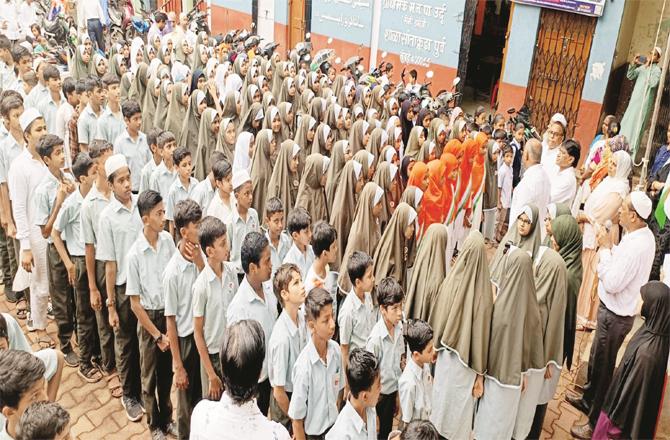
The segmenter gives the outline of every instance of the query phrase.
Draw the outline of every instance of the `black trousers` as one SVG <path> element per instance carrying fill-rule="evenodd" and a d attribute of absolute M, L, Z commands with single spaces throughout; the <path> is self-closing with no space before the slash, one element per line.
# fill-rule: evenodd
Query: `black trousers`
<path fill-rule="evenodd" d="M 183 337 L 179 337 L 180 356 L 188 377 L 189 384 L 187 390 L 177 390 L 177 426 L 180 440 L 188 440 L 190 431 L 190 418 L 194 407 L 202 399 L 202 393 L 200 373 L 200 361 L 195 343 L 193 334 Z"/>
<path fill-rule="evenodd" d="M 124 396 L 135 399 L 141 403 L 141 390 L 139 350 L 137 330 L 138 323 L 136 317 L 132 311 L 130 305 L 130 299 L 125 295 L 126 285 L 124 284 L 120 286 L 115 286 L 116 304 L 116 309 L 119 320 L 119 325 L 114 331 L 115 338 L 114 339 L 115 344 L 116 362 L 122 384 Z"/>
<path fill-rule="evenodd" d="M 75 306 L 74 291 L 68 280 L 68 274 L 64 264 L 54 244 L 50 243 L 48 246 L 48 271 L 49 289 L 52 301 L 53 312 L 58 328 L 58 336 L 61 350 L 65 355 L 73 350 L 71 339 L 75 328 Z"/>
<path fill-rule="evenodd" d="M 105 50 L 105 45 L 103 35 L 103 30 L 101 22 L 99 19 L 87 19 L 87 26 L 88 34 L 92 41 L 96 44 L 98 49 L 104 52 Z"/>
<path fill-rule="evenodd" d="M 398 394 L 397 391 L 390 394 L 381 394 L 378 402 L 376 406 L 376 410 L 379 420 L 379 428 L 378 439 L 387 439 L 389 434 L 392 430 L 393 420 L 396 410 L 396 402 Z"/>
<path fill-rule="evenodd" d="M 587 382 L 584 387 L 583 399 L 590 409 L 588 416 L 591 427 L 595 428 L 607 392 L 609 388 L 615 367 L 617 354 L 626 336 L 630 331 L 633 325 L 634 317 L 616 315 L 608 309 L 601 303 L 598 310 L 596 330 L 590 353 L 587 374 Z"/>

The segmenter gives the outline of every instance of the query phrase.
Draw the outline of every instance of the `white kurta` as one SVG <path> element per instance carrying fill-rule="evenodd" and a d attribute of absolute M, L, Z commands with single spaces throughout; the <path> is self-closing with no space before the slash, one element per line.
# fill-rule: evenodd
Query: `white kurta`
<path fill-rule="evenodd" d="M 475 438 L 479 440 L 498 439 L 510 439 L 513 435 L 517 412 L 521 394 L 521 386 L 503 385 L 495 379 L 486 375 L 484 383 L 484 393 L 479 403 L 477 412 L 475 416 L 474 427 Z"/>
<path fill-rule="evenodd" d="M 538 401 L 538 405 L 548 404 L 547 403 L 552 400 L 555 394 L 562 370 L 562 366 L 559 366 L 552 361 L 547 367 L 547 368 L 551 369 L 552 377 L 548 379 L 544 379 L 542 390 L 539 397 Z"/>
<path fill-rule="evenodd" d="M 543 219 L 545 215 L 546 207 L 550 200 L 550 181 L 542 166 L 537 164 L 526 169 L 523 177 L 513 192 L 510 210 L 510 223 L 513 223 L 521 213 L 525 205 L 532 204 L 536 205 L 539 211 L 539 218 Z M 544 234 L 544 227 L 542 231 Z"/>
<path fill-rule="evenodd" d="M 545 368 L 537 369 L 528 370 L 524 375 L 527 379 L 527 384 L 520 397 L 519 402 L 514 429 L 513 439 L 525 439 L 528 435 L 532 426 L 536 408 L 539 403 L 539 398 L 543 388 L 544 382 L 544 376 Z"/>

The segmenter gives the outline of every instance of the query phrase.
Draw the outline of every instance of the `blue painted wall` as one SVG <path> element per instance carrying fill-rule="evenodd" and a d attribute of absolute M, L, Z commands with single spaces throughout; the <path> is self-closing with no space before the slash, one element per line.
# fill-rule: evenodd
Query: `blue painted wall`
<path fill-rule="evenodd" d="M 509 32 L 509 39 L 507 49 L 503 82 L 518 86 L 527 86 L 535 47 L 537 30 L 539 25 L 539 21 L 541 8 L 519 4 L 514 4 L 511 28 Z"/>

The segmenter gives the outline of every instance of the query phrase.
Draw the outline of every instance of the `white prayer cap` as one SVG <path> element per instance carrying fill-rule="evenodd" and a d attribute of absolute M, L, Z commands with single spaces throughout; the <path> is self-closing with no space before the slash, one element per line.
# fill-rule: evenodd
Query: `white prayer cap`
<path fill-rule="evenodd" d="M 25 48 L 31 52 L 32 55 L 33 49 L 32 44 L 26 41 L 24 41 L 19 44 L 19 45 Z"/>
<path fill-rule="evenodd" d="M 398 166 L 392 163 L 390 163 L 389 166 L 390 182 L 392 182 L 394 180 L 398 170 Z"/>
<path fill-rule="evenodd" d="M 26 132 L 26 130 L 34 120 L 38 118 L 42 118 L 42 116 L 38 110 L 34 108 L 30 107 L 24 110 L 19 119 L 19 121 L 22 131 Z"/>
<path fill-rule="evenodd" d="M 353 160 L 355 161 L 352 161 L 352 166 L 353 166 L 356 179 L 356 180 L 360 179 L 362 168 L 362 164 L 361 164 L 357 161 Z"/>
<path fill-rule="evenodd" d="M 396 155 L 396 150 L 393 148 L 388 148 L 385 153 L 385 161 L 391 163 L 394 155 Z"/>
<path fill-rule="evenodd" d="M 368 158 L 368 168 L 370 168 L 373 166 L 375 158 L 374 154 L 367 152 Z"/>
<path fill-rule="evenodd" d="M 375 193 L 373 201 L 373 206 L 377 205 L 381 200 L 384 194 L 384 192 L 382 188 L 378 185 L 375 184 Z"/>
<path fill-rule="evenodd" d="M 423 192 L 419 187 L 415 188 L 415 199 L 414 204 L 415 209 L 417 209 L 423 196 Z"/>
<path fill-rule="evenodd" d="M 658 53 L 659 58 L 661 55 L 662 57 L 662 52 L 661 48 L 657 46 L 658 47 L 654 47 L 653 51 L 657 53 Z"/>
<path fill-rule="evenodd" d="M 247 182 L 250 182 L 251 180 L 249 173 L 246 169 L 241 169 L 233 172 L 232 182 L 233 190 L 235 190 Z"/>
<path fill-rule="evenodd" d="M 565 129 L 567 126 L 567 120 L 563 114 L 559 113 L 555 113 L 551 118 L 550 123 L 556 123 L 554 122 L 560 123 Z"/>
<path fill-rule="evenodd" d="M 415 209 L 410 207 L 411 211 L 410 212 L 409 218 L 408 216 L 407 226 L 411 225 L 415 221 L 417 217 L 417 213 Z"/>
<path fill-rule="evenodd" d="M 256 115 L 256 117 L 254 119 L 258 121 L 259 120 L 263 120 L 265 115 L 262 108 L 260 108 L 260 109 Z"/>
<path fill-rule="evenodd" d="M 644 192 L 640 191 L 632 191 L 630 195 L 631 202 L 635 210 L 640 217 L 646 220 L 649 216 L 652 210 L 652 202 L 648 196 Z"/>
<path fill-rule="evenodd" d="M 111 176 L 112 174 L 120 169 L 128 166 L 125 156 L 122 154 L 114 154 L 108 158 L 105 162 L 105 172 L 107 177 Z"/>
<path fill-rule="evenodd" d="M 323 156 L 322 165 L 322 173 L 325 174 L 326 174 L 327 171 L 330 163 L 330 158 L 326 156 Z"/>

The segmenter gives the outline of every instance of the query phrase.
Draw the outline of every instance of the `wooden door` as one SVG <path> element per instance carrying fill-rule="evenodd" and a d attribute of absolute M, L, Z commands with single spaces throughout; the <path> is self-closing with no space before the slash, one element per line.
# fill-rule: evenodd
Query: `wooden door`
<path fill-rule="evenodd" d="M 304 41 L 305 29 L 305 0 L 289 0 L 289 48 L 293 48 L 298 42 Z"/>
<path fill-rule="evenodd" d="M 554 113 L 562 113 L 568 121 L 567 136 L 573 135 L 581 99 L 596 22 L 596 18 L 577 14 L 542 8 L 529 84 L 527 88 L 526 101 L 532 112 L 531 121 L 538 130 L 543 131 Z"/>

